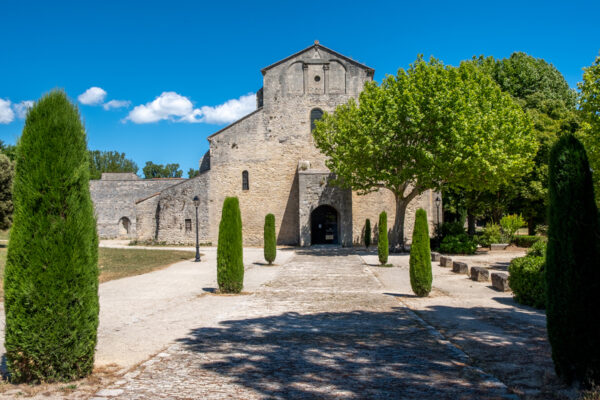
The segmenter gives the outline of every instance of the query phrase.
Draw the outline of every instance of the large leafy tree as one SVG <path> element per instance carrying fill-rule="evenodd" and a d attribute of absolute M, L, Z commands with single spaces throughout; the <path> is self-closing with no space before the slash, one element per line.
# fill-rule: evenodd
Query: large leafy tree
<path fill-rule="evenodd" d="M 464 62 L 458 67 L 450 67 L 435 59 L 426 61 L 419 57 L 407 70 L 399 69 L 397 76 L 388 76 L 380 85 L 367 82 L 357 104 L 353 99 L 346 104 L 338 106 L 333 114 L 326 114 L 317 124 L 314 134 L 316 145 L 328 156 L 327 165 L 336 175 L 338 184 L 364 194 L 384 188 L 389 190 L 395 195 L 396 209 L 391 244 L 394 248 L 403 246 L 405 213 L 409 202 L 426 190 L 449 184 L 468 190 L 494 190 L 514 177 L 522 174 L 531 168 L 531 159 L 536 150 L 536 143 L 531 138 L 531 123 L 520 107 L 483 71 L 471 62 Z"/>
<path fill-rule="evenodd" d="M 469 217 L 470 230 L 474 229 L 474 217 L 484 216 L 496 219 L 501 216 L 502 211 L 509 209 L 521 213 L 527 220 L 531 234 L 536 222 L 545 219 L 546 213 L 548 190 L 548 161 L 550 148 L 562 133 L 572 133 L 579 127 L 575 111 L 576 95 L 559 71 L 551 64 L 542 59 L 536 58 L 521 52 L 515 52 L 508 58 L 497 60 L 491 57 L 474 59 L 474 63 L 493 78 L 504 92 L 509 93 L 518 104 L 525 110 L 532 122 L 534 137 L 538 144 L 538 150 L 534 157 L 534 168 L 519 178 L 490 193 L 479 189 L 464 193 L 460 198 L 465 203 Z"/>
<path fill-rule="evenodd" d="M 103 172 L 111 172 L 115 173 L 120 172 L 127 172 L 138 173 L 138 167 L 136 163 L 130 159 L 126 158 L 125 153 L 120 153 L 116 151 L 103 151 L 95 150 L 89 152 L 90 160 L 90 179 L 100 179 Z"/>
<path fill-rule="evenodd" d="M 164 164 L 156 164 L 150 161 L 147 161 L 143 169 L 145 179 L 162 178 L 178 178 L 182 177 L 183 171 L 179 167 L 178 163 L 162 165 Z"/>
<path fill-rule="evenodd" d="M 598 56 L 592 65 L 584 69 L 583 80 L 579 85 L 580 92 L 579 103 L 584 121 L 583 128 L 580 132 L 580 137 L 586 148 L 591 167 L 595 172 L 593 176 L 594 182 L 596 203 L 600 206 L 600 56 Z"/>

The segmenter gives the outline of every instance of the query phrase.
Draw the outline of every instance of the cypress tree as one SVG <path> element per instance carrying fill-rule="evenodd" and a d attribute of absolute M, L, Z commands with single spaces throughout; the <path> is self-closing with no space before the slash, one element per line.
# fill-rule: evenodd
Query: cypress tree
<path fill-rule="evenodd" d="M 264 256 L 266 261 L 271 265 L 276 258 L 276 245 L 275 222 L 275 216 L 272 214 L 267 214 L 265 218 L 264 231 Z"/>
<path fill-rule="evenodd" d="M 43 97 L 29 110 L 17 150 L 17 162 L 13 187 L 14 217 L 8 251 L 4 283 L 6 320 L 5 344 L 8 369 L 13 382 L 67 381 L 80 378 L 92 373 L 97 335 L 99 305 L 98 300 L 98 242 L 93 206 L 89 191 L 89 177 L 88 156 L 85 132 L 77 109 L 62 91 L 53 91 Z"/>
<path fill-rule="evenodd" d="M 587 385 L 600 382 L 600 347 L 598 341 L 600 337 L 600 258 L 600 232 L 597 209 L 594 200 L 592 177 L 585 149 L 573 135 L 565 135 L 552 148 L 549 167 L 549 224 L 546 265 L 547 303 L 547 328 L 549 340 L 552 347 L 552 356 L 557 374 L 569 383 L 577 381 Z"/>
<path fill-rule="evenodd" d="M 244 270 L 243 257 L 242 230 L 241 215 L 239 205 L 238 197 L 227 197 L 224 201 L 219 229 L 217 252 L 217 278 L 219 289 L 222 293 L 240 293 L 243 287 Z"/>
<path fill-rule="evenodd" d="M 431 290 L 432 278 L 430 241 L 428 229 L 427 215 L 425 210 L 419 208 L 416 213 L 415 223 L 412 238 L 412 243 L 410 251 L 409 269 L 411 286 L 414 293 L 420 297 L 424 297 L 428 295 Z"/>
<path fill-rule="evenodd" d="M 386 264 L 388 260 L 389 248 L 388 240 L 387 221 L 387 215 L 385 211 L 382 211 L 379 216 L 379 223 L 378 230 L 379 228 L 378 245 L 378 252 L 379 260 L 381 264 Z"/>
<path fill-rule="evenodd" d="M 370 219 L 366 219 L 365 228 L 365 238 L 364 236 L 365 247 L 368 249 L 371 243 L 371 228 Z"/>

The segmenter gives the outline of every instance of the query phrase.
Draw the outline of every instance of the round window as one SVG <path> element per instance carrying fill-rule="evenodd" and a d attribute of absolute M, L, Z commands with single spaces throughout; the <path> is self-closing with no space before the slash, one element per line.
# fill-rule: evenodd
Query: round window
<path fill-rule="evenodd" d="M 321 79 L 319 75 L 316 75 L 314 78 L 315 82 L 319 82 Z"/>

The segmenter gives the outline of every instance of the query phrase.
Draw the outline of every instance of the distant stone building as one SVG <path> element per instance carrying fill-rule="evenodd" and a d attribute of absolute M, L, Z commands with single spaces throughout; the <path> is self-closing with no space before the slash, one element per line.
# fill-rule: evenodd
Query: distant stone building
<path fill-rule="evenodd" d="M 200 241 L 216 244 L 223 200 L 228 196 L 238 196 L 240 203 L 245 245 L 262 245 L 264 216 L 270 212 L 275 215 L 278 244 L 303 245 L 334 243 L 349 246 L 362 241 L 365 221 L 368 217 L 376 225 L 380 211 L 386 210 L 389 219 L 388 226 L 394 225 L 395 203 L 392 193 L 384 189 L 364 196 L 329 185 L 332 175 L 325 165 L 325 156 L 315 147 L 311 133 L 315 120 L 320 118 L 324 111 L 333 112 L 336 106 L 358 96 L 366 82 L 373 80 L 374 70 L 317 43 L 263 69 L 263 87 L 257 93 L 257 110 L 208 137 L 209 150 L 200 161 L 200 176 L 186 180 L 143 180 L 132 174 L 104 174 L 100 181 L 92 181 L 91 190 L 98 217 L 100 237 L 122 237 L 178 243 L 193 243 L 195 239 L 195 209 L 192 199 L 196 196 L 200 197 L 199 224 Z M 407 210 L 405 232 L 407 239 L 411 238 L 416 208 L 422 207 L 426 210 L 433 226 L 435 214 L 434 193 L 427 191 L 411 202 Z"/>

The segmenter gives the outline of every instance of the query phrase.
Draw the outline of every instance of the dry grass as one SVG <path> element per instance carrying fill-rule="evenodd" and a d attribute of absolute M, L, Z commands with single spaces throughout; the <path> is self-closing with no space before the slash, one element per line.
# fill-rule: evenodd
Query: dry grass
<path fill-rule="evenodd" d="M 133 249 L 122 249 L 100 248 L 99 255 L 100 282 L 103 282 L 146 273 L 167 267 L 172 264 L 180 261 L 193 259 L 196 253 L 188 251 L 155 250 Z M 0 244 L 0 300 L 3 296 L 3 288 L 2 281 L 6 260 L 6 255 L 7 251 L 6 244 Z"/>
<path fill-rule="evenodd" d="M 11 384 L 4 380 L 0 382 L 0 394 L 4 396 L 11 396 L 15 398 L 41 397 L 54 399 L 59 398 L 65 400 L 74 400 L 87 399 L 94 395 L 97 391 L 113 382 L 120 377 L 120 367 L 116 365 L 109 365 L 103 367 L 95 368 L 92 374 L 86 378 L 70 382 L 43 383 L 34 385 L 28 384 Z"/>
<path fill-rule="evenodd" d="M 112 280 L 146 273 L 167 267 L 172 264 L 180 261 L 193 259 L 196 252 L 173 250 L 122 249 L 99 248 L 99 257 L 100 282 L 104 282 Z"/>
<path fill-rule="evenodd" d="M 0 230 L 0 240 L 8 240 L 8 236 L 9 232 L 8 230 Z"/>

